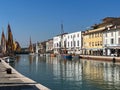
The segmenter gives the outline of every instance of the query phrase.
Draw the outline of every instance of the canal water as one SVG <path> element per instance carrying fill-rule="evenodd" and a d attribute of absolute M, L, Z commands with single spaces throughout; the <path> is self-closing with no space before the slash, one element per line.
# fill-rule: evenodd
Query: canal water
<path fill-rule="evenodd" d="M 76 60 L 61 60 L 61 59 L 56 57 L 52 58 L 48 57 L 32 56 L 28 55 L 19 55 L 14 63 L 11 64 L 15 69 L 24 75 L 51 89 L 52 90 L 116 90 L 120 89 L 120 64 L 114 64 L 111 62 L 107 62 L 91 60 L 80 60 L 82 59 Z"/>

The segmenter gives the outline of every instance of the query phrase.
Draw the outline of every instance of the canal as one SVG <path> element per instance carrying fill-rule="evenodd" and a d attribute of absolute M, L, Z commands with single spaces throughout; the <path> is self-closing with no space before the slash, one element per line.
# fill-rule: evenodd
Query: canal
<path fill-rule="evenodd" d="M 19 55 L 14 63 L 11 64 L 15 69 L 24 75 L 30 78 L 47 87 L 51 89 L 52 90 L 107 90 L 116 90 L 120 89 L 120 64 L 114 64 L 111 62 L 107 62 L 91 60 L 80 60 L 82 59 L 76 60 L 62 60 L 56 57 L 52 58 L 48 57 L 32 56 L 28 55 Z"/>

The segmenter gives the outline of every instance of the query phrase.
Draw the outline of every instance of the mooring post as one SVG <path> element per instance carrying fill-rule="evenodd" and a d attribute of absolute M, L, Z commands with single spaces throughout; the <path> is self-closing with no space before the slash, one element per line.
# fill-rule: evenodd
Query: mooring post
<path fill-rule="evenodd" d="M 117 62 L 116 61 L 115 57 L 113 57 L 113 63 Z"/>
<path fill-rule="evenodd" d="M 7 68 L 6 70 L 7 74 L 12 74 L 12 69 L 11 68 Z"/>

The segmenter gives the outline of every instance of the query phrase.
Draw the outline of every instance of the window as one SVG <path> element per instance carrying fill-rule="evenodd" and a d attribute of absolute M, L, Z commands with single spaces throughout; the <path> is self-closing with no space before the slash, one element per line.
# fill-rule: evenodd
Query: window
<path fill-rule="evenodd" d="M 58 44 L 57 42 L 57 48 L 58 46 L 61 47 L 61 43 Z"/>
<path fill-rule="evenodd" d="M 98 47 L 100 45 L 98 40 Z"/>
<path fill-rule="evenodd" d="M 92 46 L 94 46 L 94 42 L 92 42 Z"/>
<path fill-rule="evenodd" d="M 77 42 L 77 46 L 79 46 L 79 39 Z"/>
<path fill-rule="evenodd" d="M 68 38 L 69 40 L 69 35 Z"/>
<path fill-rule="evenodd" d="M 102 46 L 102 41 L 100 41 L 100 45 Z"/>
<path fill-rule="evenodd" d="M 97 46 L 97 42 L 95 42 L 95 46 Z"/>
<path fill-rule="evenodd" d="M 120 38 L 118 38 L 118 44 L 120 44 Z"/>
<path fill-rule="evenodd" d="M 118 34 L 120 37 L 120 31 L 119 29 Z"/>
<path fill-rule="evenodd" d="M 64 41 L 64 47 L 66 47 L 66 41 Z"/>
<path fill-rule="evenodd" d="M 107 44 L 107 40 L 108 42 L 107 38 L 105 44 Z"/>
<path fill-rule="evenodd" d="M 68 48 L 69 46 L 69 41 L 68 43 Z"/>
<path fill-rule="evenodd" d="M 107 34 L 106 32 L 106 36 L 107 38 Z"/>
<path fill-rule="evenodd" d="M 79 34 L 77 34 L 77 37 L 79 37 Z"/>
<path fill-rule="evenodd" d="M 75 38 L 76 37 L 74 33 L 73 38 Z"/>
<path fill-rule="evenodd" d="M 111 36 L 113 37 L 113 32 L 111 32 Z"/>
<path fill-rule="evenodd" d="M 74 40 L 74 48 L 76 46 L 76 42 Z"/>
<path fill-rule="evenodd" d="M 72 46 L 72 40 L 71 42 L 71 48 Z"/>
<path fill-rule="evenodd" d="M 111 44 L 114 44 L 114 39 L 111 39 Z"/>
<path fill-rule="evenodd" d="M 91 47 L 91 42 L 89 42 L 89 46 Z"/>

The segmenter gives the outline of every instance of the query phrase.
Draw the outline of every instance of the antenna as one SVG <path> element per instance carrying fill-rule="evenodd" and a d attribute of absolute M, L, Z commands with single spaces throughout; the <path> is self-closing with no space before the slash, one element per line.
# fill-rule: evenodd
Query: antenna
<path fill-rule="evenodd" d="M 61 34 L 64 34 L 63 23 L 61 23 Z"/>

